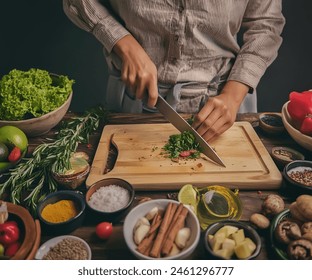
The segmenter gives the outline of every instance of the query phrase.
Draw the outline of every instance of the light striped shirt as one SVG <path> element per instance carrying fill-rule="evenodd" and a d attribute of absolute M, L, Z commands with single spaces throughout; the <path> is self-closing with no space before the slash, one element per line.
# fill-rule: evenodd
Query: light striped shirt
<path fill-rule="evenodd" d="M 237 80 L 255 89 L 267 67 L 275 60 L 282 41 L 281 34 L 285 21 L 282 12 L 282 0 L 109 0 L 105 1 L 95 0 L 63 0 L 64 11 L 71 20 L 79 27 L 93 34 L 102 44 L 109 55 L 115 43 L 127 34 L 132 34 L 143 47 L 157 67 L 158 73 L 158 82 L 165 84 L 174 84 L 192 81 L 207 84 L 217 77 L 222 77 L 228 80 Z M 242 28 L 244 31 L 241 45 L 237 41 L 238 33 Z"/>

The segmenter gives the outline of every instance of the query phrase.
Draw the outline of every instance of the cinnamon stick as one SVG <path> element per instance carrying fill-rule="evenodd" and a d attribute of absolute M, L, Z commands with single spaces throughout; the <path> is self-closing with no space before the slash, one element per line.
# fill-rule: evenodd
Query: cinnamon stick
<path fill-rule="evenodd" d="M 165 242 L 167 238 L 169 233 L 172 229 L 172 228 L 176 222 L 178 217 L 181 213 L 183 209 L 184 206 L 183 203 L 180 203 L 175 212 L 170 225 L 168 229 L 164 238 L 164 240 Z"/>
<path fill-rule="evenodd" d="M 156 237 L 152 248 L 150 252 L 150 256 L 155 258 L 159 257 L 161 250 L 162 244 L 166 233 L 169 227 L 175 212 L 177 208 L 177 205 L 172 203 L 173 202 L 169 202 L 166 209 L 164 216 Z"/>
<path fill-rule="evenodd" d="M 170 253 L 170 249 L 171 250 L 176 236 L 178 232 L 181 228 L 183 228 L 187 214 L 188 214 L 188 209 L 185 207 L 183 207 L 183 209 L 177 218 L 177 219 L 170 231 L 167 238 L 164 243 L 162 248 L 161 253 L 166 256 L 167 255 Z"/>
<path fill-rule="evenodd" d="M 154 239 L 157 233 L 157 230 L 161 223 L 161 217 L 159 213 L 157 213 L 154 217 L 152 221 L 150 229 L 147 235 L 140 243 L 137 247 L 137 251 L 138 251 L 143 254 L 148 255 L 148 251 L 150 251 Z"/>

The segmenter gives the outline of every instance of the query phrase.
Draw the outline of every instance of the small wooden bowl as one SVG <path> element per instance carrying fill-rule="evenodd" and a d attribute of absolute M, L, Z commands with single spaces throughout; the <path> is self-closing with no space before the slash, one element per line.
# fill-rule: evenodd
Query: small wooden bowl
<path fill-rule="evenodd" d="M 282 118 L 280 113 L 261 113 L 259 116 L 259 125 L 263 131 L 269 134 L 275 135 L 280 134 L 283 132 L 284 132 L 285 128 L 283 124 Z"/>
<path fill-rule="evenodd" d="M 22 243 L 20 247 L 14 256 L 9 259 L 14 260 L 22 260 L 27 259 L 32 250 L 36 250 L 36 246 L 35 241 L 37 240 L 39 246 L 40 240 L 40 225 L 39 227 L 39 231 L 35 224 L 35 222 L 31 215 L 27 209 L 21 206 L 8 202 L 6 202 L 9 214 L 8 220 L 13 220 L 17 222 L 19 226 L 21 233 L 23 237 L 22 239 Z M 39 237 L 37 234 L 39 233 Z M 38 242 L 39 239 L 39 243 Z"/>
<path fill-rule="evenodd" d="M 298 160 L 304 160 L 304 155 L 297 151 L 288 147 L 276 146 L 278 147 L 273 147 L 271 151 L 271 155 L 273 159 L 279 168 L 284 168 L 284 166 L 293 161 Z"/>

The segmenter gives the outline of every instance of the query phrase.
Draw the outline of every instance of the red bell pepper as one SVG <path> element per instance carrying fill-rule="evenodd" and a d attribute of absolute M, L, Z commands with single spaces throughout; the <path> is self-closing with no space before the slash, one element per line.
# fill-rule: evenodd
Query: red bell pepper
<path fill-rule="evenodd" d="M 301 133 L 308 135 L 312 135 L 312 117 L 311 119 L 312 113 L 312 91 L 296 92 L 295 91 L 290 93 L 289 98 L 290 102 L 288 104 L 287 109 L 289 114 L 293 120 L 294 121 L 294 125 L 301 131 Z"/>
<path fill-rule="evenodd" d="M 22 244 L 18 241 L 16 242 L 15 242 L 9 245 L 8 246 L 5 250 L 5 256 L 11 257 L 14 256 L 19 249 L 21 245 Z"/>
<path fill-rule="evenodd" d="M 303 121 L 300 127 L 301 134 L 302 133 L 306 135 L 312 136 L 312 115 L 308 114 Z"/>
<path fill-rule="evenodd" d="M 295 91 L 290 93 L 289 98 L 290 102 L 288 104 L 287 109 L 291 117 L 295 120 L 301 122 L 303 121 L 307 114 L 312 114 L 312 91 L 296 92 Z"/>
<path fill-rule="evenodd" d="M 20 231 L 18 226 L 16 222 L 14 221 L 6 221 L 5 223 L 1 224 L 0 225 L 0 243 L 5 247 L 18 241 L 20 235 Z"/>

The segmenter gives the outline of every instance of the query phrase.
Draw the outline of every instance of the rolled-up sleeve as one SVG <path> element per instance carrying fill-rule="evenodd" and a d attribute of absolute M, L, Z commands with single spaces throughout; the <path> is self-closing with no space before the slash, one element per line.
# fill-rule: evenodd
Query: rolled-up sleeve
<path fill-rule="evenodd" d="M 92 33 L 105 48 L 109 54 L 116 42 L 125 36 L 129 34 L 125 27 L 114 18 L 110 11 L 97 0 L 63 0 L 63 8 L 65 13 L 72 22 L 80 28 L 88 32 Z"/>
<path fill-rule="evenodd" d="M 282 0 L 250 0 L 247 6 L 242 24 L 245 31 L 243 35 L 243 44 L 238 54 L 233 67 L 228 78 L 230 80 L 235 80 L 244 83 L 254 89 L 258 84 L 261 78 L 268 67 L 275 59 L 277 56 L 279 47 L 281 46 L 282 40 L 281 34 L 285 23 L 285 19 L 282 14 Z"/>

